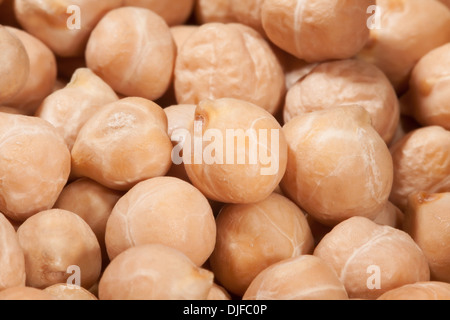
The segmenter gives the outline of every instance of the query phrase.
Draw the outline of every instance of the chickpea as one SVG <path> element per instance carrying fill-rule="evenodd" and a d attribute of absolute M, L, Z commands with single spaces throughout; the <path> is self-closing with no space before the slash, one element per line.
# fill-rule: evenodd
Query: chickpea
<path fill-rule="evenodd" d="M 70 170 L 70 154 L 65 143 L 54 127 L 47 122 L 38 118 L 12 114 L 0 113 L 0 138 L 2 142 L 0 146 L 0 175 L 2 179 L 0 186 L 0 211 L 13 220 L 23 221 L 38 212 L 49 209 L 53 206 L 68 179 Z"/>
<path fill-rule="evenodd" d="M 377 300 L 444 300 L 450 300 L 450 285 L 449 283 L 433 281 L 428 281 L 424 282 L 419 282 L 412 284 L 405 285 L 399 288 L 394 289 L 387 292 L 380 296 Z"/>
<path fill-rule="evenodd" d="M 417 64 L 414 68 L 410 80 L 410 88 L 407 97 L 408 114 L 412 114 L 418 122 L 425 126 L 431 126 L 435 125 L 444 127 L 445 129 L 450 130 L 450 105 L 448 102 L 450 99 L 450 43 L 447 44 L 431 51 L 424 56 Z"/>
<path fill-rule="evenodd" d="M 6 300 L 10 301 L 15 300 L 57 300 L 53 296 L 49 294 L 42 290 L 34 288 L 26 287 L 13 287 L 0 292 L 0 300 Z"/>
<path fill-rule="evenodd" d="M 386 76 L 376 67 L 371 64 L 356 60 L 343 60 L 339 61 L 323 63 L 317 66 L 313 70 L 290 89 L 287 95 L 284 111 L 284 119 L 286 123 L 294 117 L 304 113 L 321 110 L 342 105 L 358 105 L 365 108 L 370 114 L 373 126 L 387 144 L 391 141 L 395 133 L 399 122 L 400 111 L 398 101 L 395 91 Z"/>
<path fill-rule="evenodd" d="M 170 246 L 182 252 L 197 265 L 201 266 L 209 257 L 213 251 L 216 239 L 216 227 L 211 207 L 206 199 L 198 190 L 188 183 L 172 177 L 158 177 L 139 183 L 117 202 L 107 223 L 105 240 L 109 257 L 112 261 L 119 254 L 129 248 L 138 245 L 155 243 Z"/>
<path fill-rule="evenodd" d="M 176 47 L 169 28 L 164 20 L 158 15 L 147 9 L 131 7 L 123 7 L 109 12 L 99 23 L 91 34 L 86 51 L 86 59 L 87 65 L 116 91 L 126 96 L 136 96 L 152 100 L 160 98 L 167 90 L 172 79 L 176 52 Z"/>
<path fill-rule="evenodd" d="M 105 14 L 110 10 L 117 8 L 121 5 L 122 0 L 99 0 L 95 1 L 85 0 L 77 0 L 76 4 L 80 9 L 82 15 L 79 29 L 75 28 L 69 28 L 71 13 L 68 13 L 69 6 L 73 4 L 73 1 L 65 0 L 15 0 L 15 14 L 22 27 L 28 32 L 42 41 L 55 53 L 60 56 L 66 57 L 81 56 L 83 53 L 90 34 L 96 25 Z"/>
<path fill-rule="evenodd" d="M 195 11 L 197 20 L 202 24 L 210 23 L 215 22 L 225 23 L 236 22 L 235 18 L 232 11 L 231 0 L 197 0 L 196 2 Z"/>
<path fill-rule="evenodd" d="M 123 0 L 123 6 L 142 7 L 151 10 L 161 16 L 166 22 L 169 26 L 180 25 L 184 23 L 189 17 L 193 9 L 194 5 L 194 0 L 166 0 L 162 1 L 158 0 Z"/>
<path fill-rule="evenodd" d="M 406 90 L 411 71 L 416 63 L 428 52 L 450 41 L 450 11 L 442 4 L 435 0 L 426 1 L 418 0 L 376 0 L 381 12 L 380 28 L 370 29 L 370 38 L 365 48 L 358 54 L 359 58 L 375 64 L 385 73 L 392 83 L 397 92 L 401 93 Z"/>
<path fill-rule="evenodd" d="M 350 298 L 375 299 L 384 293 L 390 290 L 406 284 L 430 280 L 430 272 L 427 260 L 422 251 L 408 234 L 400 230 L 387 226 L 381 226 L 363 217 L 354 217 L 342 222 L 323 238 L 314 251 L 314 255 L 320 258 L 333 267 L 346 289 Z M 378 279 L 371 282 L 371 275 Z"/>
<path fill-rule="evenodd" d="M 111 189 L 126 191 L 139 182 L 153 177 L 165 175 L 170 168 L 172 144 L 167 134 L 167 119 L 163 110 L 153 102 L 142 98 L 126 98 L 106 105 L 88 120 L 79 133 L 72 150 L 72 172 L 74 176 L 90 178 Z"/>
<path fill-rule="evenodd" d="M 0 0 L 0 300 L 347 300 L 450 299 L 450 138 L 450 0 L 209 0 Z"/>
<path fill-rule="evenodd" d="M 208 295 L 206 300 L 214 300 L 218 301 L 220 300 L 224 301 L 231 300 L 231 297 L 227 291 L 222 287 L 214 283 Z"/>
<path fill-rule="evenodd" d="M 189 131 L 191 123 L 194 121 L 195 115 L 196 105 L 174 105 L 164 109 L 168 120 L 168 133 L 170 137 L 175 148 L 172 152 L 178 152 L 182 157 L 182 149 L 178 151 L 177 145 L 185 139 L 187 138 L 187 134 Z M 183 163 L 173 163 L 167 175 L 181 179 L 185 181 L 190 182 L 189 178 L 187 174 Z"/>
<path fill-rule="evenodd" d="M 21 41 L 25 48 L 29 58 L 30 67 L 28 78 L 23 88 L 9 100 L 5 101 L 5 104 L 11 107 L 18 108 L 26 114 L 30 115 L 34 113 L 46 96 L 48 96 L 52 91 L 56 78 L 57 73 L 55 56 L 49 48 L 38 39 L 25 32 L 15 28 L 7 27 L 6 28 L 9 32 L 17 37 Z"/>
<path fill-rule="evenodd" d="M 422 250 L 427 258 L 431 273 L 432 280 L 450 282 L 450 226 L 448 222 L 450 221 L 450 193 L 432 194 L 424 192 L 421 192 L 410 195 L 404 223 L 404 230 L 409 233 Z"/>
<path fill-rule="evenodd" d="M 405 210 L 409 196 L 414 193 L 423 191 L 431 193 L 450 192 L 450 132 L 438 126 L 431 126 L 418 129 L 413 131 L 404 137 L 391 147 L 391 151 L 394 165 L 394 177 L 392 191 L 390 197 L 390 201 L 401 209 Z"/>
<path fill-rule="evenodd" d="M 321 259 L 310 255 L 302 255 L 276 263 L 263 271 L 252 281 L 243 298 L 245 300 L 348 300 L 348 296 L 344 287 L 334 270 Z"/>
<path fill-rule="evenodd" d="M 0 61 L 5 61 L 0 66 L 0 104 L 12 98 L 21 91 L 24 87 L 28 78 L 30 70 L 30 61 L 26 50 L 23 44 L 18 37 L 11 33 L 7 28 L 0 25 Z"/>
<path fill-rule="evenodd" d="M 106 266 L 108 262 L 105 241 L 106 224 L 111 213 L 115 205 L 123 193 L 106 188 L 96 182 L 86 178 L 81 178 L 67 185 L 60 194 L 58 199 L 55 204 L 54 208 L 66 210 L 75 213 L 86 221 L 95 234 L 100 245 L 102 252 L 103 264 Z"/>
<path fill-rule="evenodd" d="M 71 285 L 63 283 L 58 283 L 60 284 L 55 284 L 44 289 L 43 291 L 51 295 L 57 300 L 98 300 L 94 295 L 87 290 L 81 287 L 75 285 Z"/>
<path fill-rule="evenodd" d="M 217 240 L 215 249 L 210 258 L 211 267 L 218 281 L 228 290 L 237 295 L 242 296 L 254 278 L 267 267 L 279 261 L 304 254 L 312 253 L 313 247 L 313 238 L 304 214 L 294 203 L 282 196 L 274 193 L 265 200 L 254 204 L 226 205 L 220 212 L 217 218 Z"/>
<path fill-rule="evenodd" d="M 66 282 L 70 275 L 67 268 L 74 265 L 80 268 L 80 275 L 81 286 L 88 289 L 99 279 L 101 268 L 101 256 L 100 247 L 95 235 L 86 222 L 79 216 L 71 212 L 58 209 L 53 209 L 41 212 L 28 219 L 18 228 L 17 235 L 25 256 L 26 278 L 27 286 L 43 289 L 54 284 Z"/>
<path fill-rule="evenodd" d="M 25 264 L 24 255 L 19 243 L 15 230 L 12 224 L 6 219 L 4 215 L 0 213 L 0 233 L 2 240 L 0 243 L 0 292 L 8 288 L 23 286 L 25 286 Z"/>
<path fill-rule="evenodd" d="M 189 130 L 191 125 L 195 118 L 195 113 L 197 106 L 195 105 L 174 105 L 163 109 L 167 117 L 168 123 L 168 133 L 169 137 L 174 137 L 174 135 L 181 134 L 185 131 Z"/>
<path fill-rule="evenodd" d="M 73 75 L 71 80 L 64 88 L 53 93 L 47 96 L 38 109 L 36 115 L 52 124 L 62 135 L 70 151 L 71 150 L 81 129 L 91 117 L 105 105 L 117 101 L 119 99 L 112 89 L 89 69 L 83 68 L 77 70 Z"/>
<path fill-rule="evenodd" d="M 184 255 L 177 250 L 161 245 L 152 244 L 134 247 L 125 251 L 115 258 L 106 269 L 100 281 L 99 288 L 99 300 L 203 300 L 207 298 L 213 283 L 213 274 L 209 271 L 198 267 Z"/>
<path fill-rule="evenodd" d="M 213 101 L 207 100 L 200 103 L 197 107 L 195 115 L 196 123 L 190 127 L 191 141 L 184 144 L 183 153 L 183 159 L 188 176 L 194 185 L 211 200 L 227 203 L 252 203 L 264 200 L 276 189 L 286 170 L 287 156 L 287 144 L 279 124 L 271 114 L 256 105 L 244 101 L 233 99 L 221 99 Z M 215 144 L 199 145 L 198 136 L 204 134 L 203 139 L 208 140 L 208 135 L 216 135 Z"/>
<path fill-rule="evenodd" d="M 180 49 L 175 66 L 175 81 L 174 85 L 176 97 L 179 104 L 197 104 L 205 99 L 235 98 L 253 103 L 265 109 L 274 115 L 279 108 L 285 91 L 284 75 L 279 62 L 269 45 L 257 32 L 246 26 L 239 24 L 231 24 L 211 23 L 203 25 L 188 38 Z M 235 61 L 239 61 L 238 65 Z"/>
<path fill-rule="evenodd" d="M 371 125 L 370 116 L 364 108 L 357 106 L 345 106 L 305 114 L 294 118 L 284 126 L 283 131 L 289 146 L 289 155 L 286 173 L 281 183 L 282 191 L 319 222 L 326 225 L 332 226 L 354 216 L 363 216 L 373 220 L 379 211 L 385 206 L 391 192 L 393 172 L 392 159 L 388 149 L 385 143 Z"/>
<path fill-rule="evenodd" d="M 368 17 L 366 12 L 368 7 L 375 4 L 375 0 L 352 0 L 346 1 L 332 0 L 309 1 L 287 0 L 265 0 L 262 6 L 262 25 L 269 39 L 277 46 L 300 59 L 310 62 L 316 62 L 335 59 L 344 59 L 351 58 L 363 48 L 369 37 L 369 30 L 366 25 Z"/>

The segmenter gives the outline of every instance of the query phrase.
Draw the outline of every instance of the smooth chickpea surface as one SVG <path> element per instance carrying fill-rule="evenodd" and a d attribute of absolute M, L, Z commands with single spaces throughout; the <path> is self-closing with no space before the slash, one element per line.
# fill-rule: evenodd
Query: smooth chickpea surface
<path fill-rule="evenodd" d="M 25 256 L 26 278 L 27 286 L 43 289 L 54 284 L 66 282 L 70 275 L 67 269 L 71 266 L 79 266 L 81 286 L 88 289 L 99 279 L 101 268 L 101 257 L 100 246 L 94 233 L 87 223 L 79 216 L 71 212 L 59 209 L 51 210 L 43 211 L 26 220 L 19 228 L 17 232 L 20 244 Z"/>
<path fill-rule="evenodd" d="M 166 0 L 162 1 L 158 0 L 123 0 L 123 6 L 142 7 L 151 10 L 161 16 L 166 22 L 170 26 L 183 24 L 189 17 L 193 9 L 194 5 L 194 0 Z"/>
<path fill-rule="evenodd" d="M 391 191 L 393 171 L 392 158 L 385 143 L 371 125 L 369 113 L 361 107 L 354 106 L 332 108 L 327 110 L 304 114 L 293 119 L 284 126 L 283 131 L 289 146 L 289 153 L 286 173 L 280 185 L 284 193 L 309 213 L 313 218 L 322 223 L 331 226 L 354 216 L 363 216 L 373 219 L 379 210 L 385 206 Z"/>
<path fill-rule="evenodd" d="M 431 273 L 431 279 L 438 281 L 450 282 L 450 193 L 432 194 L 424 192 L 421 192 L 410 195 L 404 223 L 404 230 L 409 233 L 422 250 L 427 258 Z"/>
<path fill-rule="evenodd" d="M 0 103 L 12 98 L 21 91 L 26 84 L 30 71 L 30 60 L 25 47 L 18 37 L 13 34 L 5 27 L 0 25 L 0 44 L 1 48 L 0 55 L 0 60 L 6 62 L 1 64 L 0 69 Z"/>
<path fill-rule="evenodd" d="M 175 67 L 175 80 L 174 84 L 176 97 L 179 104 L 197 104 L 205 99 L 234 98 L 251 102 L 265 109 L 274 115 L 279 108 L 285 89 L 283 72 L 279 62 L 267 42 L 254 30 L 241 24 L 231 24 L 212 23 L 203 25 L 187 39 L 179 51 Z"/>
<path fill-rule="evenodd" d="M 0 175 L 2 179 L 0 186 L 0 211 L 13 220 L 23 221 L 38 212 L 49 209 L 53 206 L 68 179 L 70 170 L 70 154 L 65 143 L 54 127 L 47 122 L 38 118 L 19 115 L 0 113 L 0 138 L 2 142 L 0 146 Z"/>
<path fill-rule="evenodd" d="M 34 288 L 28 287 L 14 287 L 1 291 L 0 292 L 0 300 L 6 300 L 10 301 L 19 300 L 57 300 L 53 296 L 46 292 L 42 290 Z"/>
<path fill-rule="evenodd" d="M 38 39 L 23 31 L 15 28 L 5 27 L 9 32 L 17 37 L 23 44 L 28 55 L 30 64 L 29 75 L 23 88 L 15 95 L 4 103 L 9 106 L 20 109 L 24 113 L 30 115 L 34 113 L 44 99 L 51 93 L 56 80 L 57 72 L 56 61 L 55 56 L 51 50 L 43 43 Z"/>
<path fill-rule="evenodd" d="M 36 37 L 41 40 L 58 55 L 67 57 L 78 56 L 82 55 L 91 32 L 101 18 L 109 11 L 120 6 L 123 0 L 99 0 L 95 1 L 85 0 L 78 0 L 74 3 L 79 7 L 82 18 L 82 23 L 80 23 L 80 28 L 69 28 L 68 25 L 74 22 L 69 19 L 72 13 L 68 13 L 69 6 L 74 4 L 73 1 L 65 0 L 60 1 L 52 0 L 16 0 L 14 6 L 15 10 L 15 14 L 21 25 L 25 30 Z"/>
<path fill-rule="evenodd" d="M 160 98 L 168 88 L 172 79 L 176 50 L 176 46 L 168 26 L 162 18 L 148 9 L 133 7 L 124 7 L 113 10 L 106 14 L 93 31 L 89 39 L 86 51 L 86 58 L 87 66 L 97 74 L 117 92 L 127 96 L 136 96 L 152 100 Z"/>
<path fill-rule="evenodd" d="M 399 122 L 400 111 L 398 100 L 395 91 L 386 76 L 376 67 L 368 63 L 356 60 L 343 60 L 319 64 L 305 77 L 296 83 L 288 92 L 284 112 L 284 118 L 285 124 L 294 117 L 306 113 L 343 105 L 358 105 L 365 108 L 370 114 L 373 126 L 387 144 L 391 141 L 395 133 Z"/>
<path fill-rule="evenodd" d="M 406 89 L 411 71 L 416 63 L 428 52 L 450 41 L 450 11 L 442 4 L 435 0 L 426 1 L 418 0 L 377 0 L 377 5 L 381 9 L 380 23 L 379 27 L 370 30 L 370 38 L 365 47 L 358 55 L 358 57 L 374 64 L 380 68 L 390 80 L 397 91 L 402 93 Z M 427 26 L 425 29 L 417 26 Z"/>
<path fill-rule="evenodd" d="M 183 159 L 187 173 L 193 184 L 211 200 L 227 203 L 252 203 L 260 201 L 266 198 L 276 189 L 286 170 L 287 156 L 287 144 L 279 124 L 271 114 L 256 105 L 244 101 L 233 99 L 220 99 L 215 101 L 207 100 L 200 103 L 197 107 L 195 115 L 196 123 L 190 129 L 191 142 L 184 145 L 183 152 Z M 195 142 L 195 137 L 209 131 L 209 134 L 216 134 L 218 140 L 222 139 L 222 145 L 218 143 L 215 152 L 211 151 L 214 146 L 206 143 L 199 147 Z M 200 125 L 200 130 L 196 127 Z M 198 157 L 203 158 L 198 161 Z"/>
<path fill-rule="evenodd" d="M 97 76 L 89 69 L 82 68 L 75 71 L 70 82 L 63 88 L 54 92 L 45 98 L 35 115 L 47 121 L 57 128 L 64 138 L 69 150 L 71 150 L 81 129 L 90 118 L 105 105 L 116 101 L 119 99 L 115 93 L 102 79 Z"/>
<path fill-rule="evenodd" d="M 162 245 L 150 244 L 131 248 L 123 252 L 112 261 L 105 271 L 100 281 L 99 288 L 99 300 L 206 300 L 213 284 L 213 275 L 210 271 L 198 267 L 182 253 L 174 249 Z"/>
<path fill-rule="evenodd" d="M 412 72 L 409 89 L 407 96 L 407 113 L 413 115 L 416 120 L 423 125 L 427 126 L 431 126 L 435 125 L 443 127 L 448 130 L 450 130 L 450 96 L 450 43 L 447 44 L 431 51 L 422 58 L 415 66 Z"/>
<path fill-rule="evenodd" d="M 102 250 L 102 256 L 104 263 L 107 263 L 107 255 L 105 241 L 106 224 L 116 203 L 123 195 L 122 193 L 105 187 L 94 181 L 86 178 L 81 178 L 67 185 L 60 194 L 53 208 L 66 210 L 76 214 L 85 220 L 95 234 Z"/>
<path fill-rule="evenodd" d="M 445 282 L 429 281 L 425 282 L 418 282 L 413 284 L 409 284 L 389 291 L 380 296 L 377 300 L 450 300 L 450 284 Z"/>
<path fill-rule="evenodd" d="M 81 287 L 75 285 L 71 285 L 63 283 L 55 284 L 42 290 L 51 295 L 57 300 L 68 300 L 72 301 L 77 300 L 98 300 L 94 295 L 87 290 Z"/>
<path fill-rule="evenodd" d="M 387 226 L 381 226 L 363 217 L 354 217 L 342 222 L 323 238 L 314 251 L 314 255 L 322 259 L 335 270 L 346 289 L 350 298 L 375 299 L 386 292 L 404 285 L 422 281 L 430 281 L 430 272 L 427 260 L 423 252 L 408 234 L 400 230 Z M 370 277 L 375 271 L 380 280 L 379 287 L 369 287 Z"/>
<path fill-rule="evenodd" d="M 309 226 L 303 213 L 294 203 L 282 196 L 274 193 L 265 200 L 254 204 L 226 205 L 220 212 L 217 218 L 217 240 L 215 249 L 210 258 L 211 267 L 217 279 L 226 289 L 235 294 L 242 296 L 252 281 L 262 270 L 279 261 L 304 254 L 312 253 L 313 247 L 313 238 Z"/>
<path fill-rule="evenodd" d="M 269 267 L 260 273 L 253 281 L 245 293 L 243 300 L 347 300 L 348 296 L 344 286 L 339 279 L 335 271 L 321 259 L 310 255 L 304 255 L 279 262 Z"/>
<path fill-rule="evenodd" d="M 109 257 L 112 261 L 118 254 L 133 246 L 156 243 L 172 247 L 182 252 L 196 264 L 200 266 L 206 261 L 213 251 L 216 239 L 216 227 L 211 207 L 205 197 L 194 187 L 188 183 L 179 179 L 170 177 L 158 177 L 139 183 L 117 202 L 107 223 L 106 236 L 106 244 Z"/>
<path fill-rule="evenodd" d="M 366 12 L 368 7 L 375 4 L 375 0 L 336 0 L 330 1 L 326 0 L 314 1 L 282 0 L 265 0 L 262 7 L 262 25 L 269 39 L 275 44 L 292 55 L 309 62 L 351 58 L 363 48 L 369 37 L 369 30 L 366 25 L 368 17 Z"/>
<path fill-rule="evenodd" d="M 401 209 L 405 209 L 408 201 L 408 196 L 414 193 L 424 191 L 431 193 L 450 191 L 450 132 L 438 126 L 428 126 L 413 131 L 401 139 L 391 147 L 391 151 L 394 165 L 394 176 L 392 192 L 390 196 L 390 201 Z"/>
<path fill-rule="evenodd" d="M 0 243 L 0 292 L 5 289 L 14 287 L 25 286 L 25 263 L 24 254 L 20 246 L 16 232 L 12 224 L 8 221 L 4 215 L 0 213 L 0 233 L 2 240 Z"/>
<path fill-rule="evenodd" d="M 167 119 L 165 113 L 157 104 L 142 98 L 126 98 L 105 106 L 88 120 L 79 133 L 72 150 L 72 173 L 76 176 L 90 178 L 111 189 L 127 191 L 139 182 L 153 177 L 165 175 L 170 168 L 172 144 L 167 134 Z"/>

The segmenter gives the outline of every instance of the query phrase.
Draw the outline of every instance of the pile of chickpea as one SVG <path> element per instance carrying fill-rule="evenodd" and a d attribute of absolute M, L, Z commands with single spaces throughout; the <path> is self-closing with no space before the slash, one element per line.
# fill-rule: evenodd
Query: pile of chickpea
<path fill-rule="evenodd" d="M 450 0 L 433 0 L 0 0 L 0 300 L 243 300 L 450 299 Z"/>

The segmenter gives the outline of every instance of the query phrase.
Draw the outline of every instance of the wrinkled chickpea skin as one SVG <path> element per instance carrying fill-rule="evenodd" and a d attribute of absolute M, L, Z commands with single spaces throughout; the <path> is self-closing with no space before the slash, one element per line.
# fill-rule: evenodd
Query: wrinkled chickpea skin
<path fill-rule="evenodd" d="M 307 300 L 406 300 L 450 300 L 450 46 L 450 0 L 0 0 L 0 300 Z"/>

